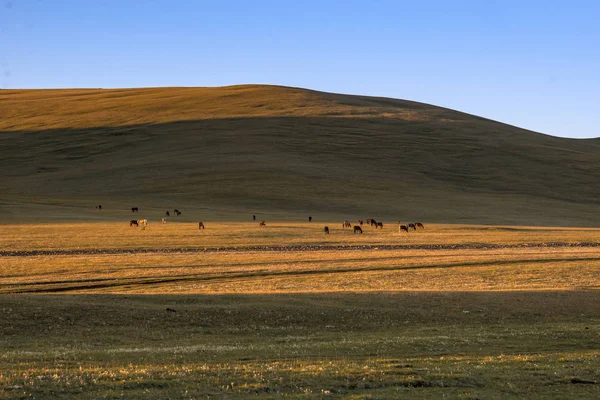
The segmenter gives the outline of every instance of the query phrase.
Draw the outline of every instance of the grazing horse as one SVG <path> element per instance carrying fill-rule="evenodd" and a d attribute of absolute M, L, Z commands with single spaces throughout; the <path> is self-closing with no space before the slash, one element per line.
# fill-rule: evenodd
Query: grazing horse
<path fill-rule="evenodd" d="M 328 226 L 325 226 L 324 229 L 325 234 L 329 234 L 330 233 L 329 230 Z"/>
<path fill-rule="evenodd" d="M 259 223 L 259 226 L 266 226 L 266 222 L 264 221 L 263 221 Z"/>
<path fill-rule="evenodd" d="M 175 209 L 174 212 L 176 216 L 180 216 L 181 214 L 181 212 L 177 209 Z"/>
<path fill-rule="evenodd" d="M 362 228 L 359 226 L 357 225 L 353 227 L 354 233 L 356 234 L 357 232 L 361 234 L 363 233 Z"/>
<path fill-rule="evenodd" d="M 199 230 L 201 229 L 205 229 L 205 227 L 203 223 L 204 222 L 199 222 Z"/>
<path fill-rule="evenodd" d="M 138 226 L 141 226 L 144 231 L 148 224 L 148 222 L 146 219 L 142 219 L 137 221 L 138 222 Z"/>
<path fill-rule="evenodd" d="M 346 227 L 350 228 L 352 227 L 351 223 L 347 220 L 343 221 L 342 226 L 344 230 Z"/>
<path fill-rule="evenodd" d="M 162 218 L 161 222 L 163 223 L 161 224 L 166 224 L 167 223 L 167 219 L 166 218 Z"/>
<path fill-rule="evenodd" d="M 138 207 L 132 207 L 131 210 L 133 212 L 138 212 L 138 210 L 139 212 Z"/>
<path fill-rule="evenodd" d="M 411 223 L 408 225 L 408 228 L 411 228 L 416 231 L 416 227 L 415 224 Z"/>
<path fill-rule="evenodd" d="M 361 227 L 363 226 L 363 220 L 360 220 L 359 218 L 358 222 Z"/>
<path fill-rule="evenodd" d="M 130 227 L 134 226 L 138 227 L 139 225 L 137 220 L 130 220 Z"/>
<path fill-rule="evenodd" d="M 408 227 L 405 225 L 400 225 L 399 230 L 400 231 L 406 231 L 408 234 L 409 230 L 408 232 Z"/>
<path fill-rule="evenodd" d="M 381 222 L 376 222 L 376 229 L 379 228 L 383 229 L 383 223 Z"/>
<path fill-rule="evenodd" d="M 369 219 L 367 219 L 366 223 L 372 226 L 376 224 L 376 220 L 375 220 L 371 218 Z"/>
<path fill-rule="evenodd" d="M 414 223 L 415 227 L 415 231 L 416 229 L 417 228 L 422 228 L 424 231 L 424 227 L 422 223 L 416 222 Z"/>
<path fill-rule="evenodd" d="M 167 210 L 165 214 L 168 218 L 170 216 L 170 212 L 168 211 Z"/>

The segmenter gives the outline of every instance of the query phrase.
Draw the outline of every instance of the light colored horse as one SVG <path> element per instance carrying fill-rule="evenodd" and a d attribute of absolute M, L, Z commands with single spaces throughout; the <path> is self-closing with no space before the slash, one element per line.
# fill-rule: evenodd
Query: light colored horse
<path fill-rule="evenodd" d="M 167 219 L 166 218 L 162 218 L 161 222 L 163 223 L 161 224 L 166 224 L 167 223 Z"/>
<path fill-rule="evenodd" d="M 148 221 L 145 219 L 140 219 L 142 220 L 138 220 L 138 225 L 140 228 L 141 226 L 144 231 L 148 224 Z"/>

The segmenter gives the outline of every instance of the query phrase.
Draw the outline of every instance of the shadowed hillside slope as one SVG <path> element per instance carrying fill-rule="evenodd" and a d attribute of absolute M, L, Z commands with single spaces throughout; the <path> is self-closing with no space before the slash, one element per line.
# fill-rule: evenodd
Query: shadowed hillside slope
<path fill-rule="evenodd" d="M 181 220 L 247 219 L 253 213 L 264 219 L 303 219 L 310 214 L 320 220 L 328 218 L 375 218 L 442 222 L 597 226 L 600 221 L 600 141 L 556 138 L 439 107 L 402 100 L 333 94 L 283 87 L 250 85 L 218 88 L 171 88 L 104 90 L 0 90 L 0 221 L 90 219 L 128 219 L 127 209 L 135 205 L 143 211 L 139 217 L 158 218 L 168 209 L 183 209 Z M 101 213 L 93 209 L 95 203 L 104 205 Z"/>

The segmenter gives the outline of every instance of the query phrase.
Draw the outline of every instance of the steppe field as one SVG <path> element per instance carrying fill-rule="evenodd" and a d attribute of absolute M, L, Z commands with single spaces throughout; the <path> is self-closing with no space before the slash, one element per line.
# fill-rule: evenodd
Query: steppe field
<path fill-rule="evenodd" d="M 549 136 L 457 111 L 407 100 L 329 93 L 283 86 L 242 85 L 212 88 L 0 90 L 0 398 L 243 399 L 247 398 L 338 399 L 458 398 L 471 399 L 600 399 L 600 139 L 577 140 Z M 363 235 L 341 227 L 342 220 L 373 217 L 384 222 L 383 230 L 365 226 Z M 395 221 L 424 223 L 426 229 L 400 233 Z M 149 219 L 147 229 L 129 227 L 130 219 Z M 183 212 L 162 225 L 160 219 L 177 208 Z"/>
<path fill-rule="evenodd" d="M 129 226 L 127 222 L 91 222 L 0 225 L 0 398 L 293 398 L 393 399 L 398 398 L 537 399 L 600 398 L 600 229 L 504 226 L 425 224 L 424 230 L 399 233 L 394 221 L 384 221 L 383 231 L 365 225 L 363 235 L 342 229 L 340 221 L 272 222 L 261 228 L 257 222 L 207 222 L 205 231 L 192 222 L 151 222 L 145 230 Z M 325 224 L 332 230 L 328 236 L 322 232 Z"/>

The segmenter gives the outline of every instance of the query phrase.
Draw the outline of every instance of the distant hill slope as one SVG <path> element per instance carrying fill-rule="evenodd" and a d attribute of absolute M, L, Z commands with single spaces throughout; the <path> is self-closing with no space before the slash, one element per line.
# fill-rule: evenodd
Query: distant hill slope
<path fill-rule="evenodd" d="M 266 219 L 303 219 L 310 214 L 317 219 L 371 217 L 387 220 L 417 220 L 437 222 L 600 226 L 600 141 L 556 138 L 439 107 L 402 100 L 333 94 L 278 86 L 248 85 L 218 88 L 167 88 L 100 90 L 0 90 L 0 222 L 64 219 L 128 219 L 127 208 L 137 205 L 150 217 L 157 218 L 168 209 L 179 208 L 185 211 L 182 219 L 247 219 L 252 213 Z M 96 203 L 104 205 L 102 213 L 92 209 Z"/>

